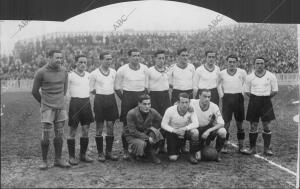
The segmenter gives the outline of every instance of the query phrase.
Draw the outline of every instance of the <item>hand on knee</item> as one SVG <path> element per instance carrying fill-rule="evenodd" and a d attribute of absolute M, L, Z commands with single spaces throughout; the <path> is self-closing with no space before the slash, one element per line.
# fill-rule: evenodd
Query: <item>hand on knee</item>
<path fill-rule="evenodd" d="M 226 135 L 227 133 L 225 128 L 220 128 L 217 133 L 218 133 L 218 137 L 219 136 L 222 138 L 226 138 Z"/>
<path fill-rule="evenodd" d="M 199 131 L 197 129 L 193 129 L 190 131 L 191 135 L 191 140 L 195 141 L 199 139 Z"/>
<path fill-rule="evenodd" d="M 171 155 L 170 157 L 169 155 L 169 160 L 172 161 L 176 161 L 178 159 L 178 155 Z"/>

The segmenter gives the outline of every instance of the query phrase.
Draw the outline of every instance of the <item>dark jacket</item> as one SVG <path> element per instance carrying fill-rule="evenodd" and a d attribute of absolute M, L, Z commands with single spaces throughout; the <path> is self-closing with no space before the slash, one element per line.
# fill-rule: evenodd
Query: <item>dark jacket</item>
<path fill-rule="evenodd" d="M 127 115 L 127 125 L 124 129 L 124 135 L 127 136 L 131 136 L 137 138 L 144 139 L 142 140 L 146 140 L 150 137 L 146 135 L 150 130 L 151 127 L 158 129 L 161 127 L 161 122 L 162 118 L 161 116 L 155 109 L 151 108 L 145 120 L 145 122 L 139 110 L 138 106 L 133 109 L 130 110 Z"/>

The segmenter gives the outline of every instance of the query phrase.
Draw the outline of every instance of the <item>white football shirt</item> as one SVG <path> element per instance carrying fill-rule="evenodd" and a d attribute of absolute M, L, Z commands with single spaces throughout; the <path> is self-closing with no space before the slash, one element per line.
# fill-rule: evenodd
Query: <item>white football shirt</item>
<path fill-rule="evenodd" d="M 131 91 L 144 91 L 148 86 L 148 68 L 144 64 L 140 64 L 139 63 L 140 67 L 138 70 L 134 70 L 129 67 L 129 64 L 125 64 L 118 69 L 116 76 L 116 80 L 115 85 L 117 90 L 122 89 L 122 90 Z"/>
<path fill-rule="evenodd" d="M 195 89 L 210 89 L 217 88 L 218 84 L 220 69 L 216 64 L 214 70 L 211 71 L 207 70 L 205 66 L 203 65 L 202 65 L 196 69 L 194 78 L 193 83 L 194 90 Z"/>
<path fill-rule="evenodd" d="M 234 75 L 230 75 L 227 70 L 227 69 L 221 71 L 220 74 L 220 83 L 223 89 L 224 93 L 234 94 L 238 93 L 242 93 L 247 74 L 245 70 L 238 68 L 237 68 L 236 72 Z"/>
<path fill-rule="evenodd" d="M 200 108 L 199 101 L 201 100 L 197 99 L 191 99 L 190 104 L 191 108 L 192 106 L 197 117 L 199 123 L 199 127 L 203 127 L 208 125 L 210 122 L 213 115 L 215 115 L 216 118 L 214 123 L 217 124 L 223 124 L 224 126 L 224 121 L 221 114 L 219 107 L 215 104 L 211 102 L 210 103 L 209 108 L 205 111 L 204 111 Z"/>
<path fill-rule="evenodd" d="M 116 76 L 116 72 L 114 69 L 110 68 L 109 69 L 109 73 L 108 75 L 104 75 L 100 70 L 101 69 L 97 68 L 91 73 L 90 78 L 90 87 L 91 91 L 95 89 L 96 90 L 96 94 L 109 95 L 114 93 L 114 85 Z"/>
<path fill-rule="evenodd" d="M 87 72 L 84 72 L 84 76 L 81 76 L 79 75 L 75 72 L 70 72 L 68 76 L 68 88 L 69 94 L 71 97 L 82 98 L 89 98 L 89 91 L 90 93 L 89 84 L 89 75 L 91 75 Z"/>
<path fill-rule="evenodd" d="M 261 77 L 256 76 L 255 72 L 253 72 L 249 75 L 246 78 L 245 88 L 245 92 L 249 92 L 254 95 L 259 96 L 268 96 L 271 94 L 272 90 L 273 92 L 278 91 L 278 85 L 276 76 L 272 73 L 266 70 L 265 74 Z"/>
<path fill-rule="evenodd" d="M 166 71 L 162 72 L 159 71 L 153 66 L 149 68 L 149 70 L 148 81 L 149 85 L 148 89 L 151 91 L 164 91 L 169 89 L 169 86 L 168 75 Z"/>
<path fill-rule="evenodd" d="M 173 87 L 173 89 L 184 90 L 188 90 L 193 89 L 193 79 L 195 71 L 195 66 L 189 63 L 188 63 L 186 68 L 183 69 L 177 66 L 177 64 L 174 64 L 169 70 L 169 82 Z"/>
<path fill-rule="evenodd" d="M 179 115 L 177 108 L 177 105 L 173 105 L 167 109 L 164 115 L 162 120 L 161 127 L 167 131 L 172 132 L 176 129 L 186 127 L 187 130 L 190 130 L 198 127 L 198 122 L 196 114 L 193 112 L 188 112 L 184 115 L 183 116 Z"/>

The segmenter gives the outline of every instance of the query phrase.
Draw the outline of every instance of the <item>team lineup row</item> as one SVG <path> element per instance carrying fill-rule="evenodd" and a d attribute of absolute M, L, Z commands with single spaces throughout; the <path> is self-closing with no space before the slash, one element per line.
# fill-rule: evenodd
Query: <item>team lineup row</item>
<path fill-rule="evenodd" d="M 255 154 L 259 119 L 261 119 L 263 127 L 264 155 L 273 155 L 270 146 L 271 138 L 270 121 L 275 119 L 271 98 L 278 93 L 278 85 L 275 75 L 263 68 L 265 61 L 263 57 L 254 58 L 255 71 L 248 75 L 244 70 L 236 67 L 238 58 L 232 54 L 227 57 L 227 69 L 220 71 L 219 67 L 215 65 L 216 51 L 206 51 L 206 62 L 195 70 L 194 66 L 188 63 L 188 50 L 184 48 L 177 51 L 177 62 L 168 70 L 164 67 L 165 53 L 161 49 L 154 53 L 155 66 L 148 68 L 139 62 L 140 58 L 140 51 L 134 48 L 128 52 L 129 63 L 124 65 L 116 71 L 110 67 L 112 60 L 112 55 L 108 52 L 100 54 L 101 66 L 90 73 L 85 72 L 87 61 L 86 55 L 76 56 L 76 68 L 69 74 L 61 67 L 62 59 L 62 53 L 58 50 L 50 51 L 48 63 L 36 72 L 32 92 L 37 101 L 41 103 L 41 120 L 43 130 L 41 144 L 43 160 L 41 166 L 42 170 L 48 168 L 47 156 L 50 142 L 50 134 L 53 127 L 55 135 L 53 142 L 55 150 L 54 166 L 65 167 L 78 164 L 80 160 L 88 162 L 94 161 L 86 153 L 89 141 L 88 133 L 90 123 L 96 120 L 96 134 L 95 138 L 98 154 L 98 161 L 105 161 L 106 159 L 117 160 L 118 158 L 111 153 L 114 139 L 114 122 L 119 118 L 123 125 L 122 141 L 124 152 L 124 159 L 134 158 L 138 159 L 149 157 L 154 163 L 160 163 L 157 152 L 164 149 L 164 145 L 166 140 L 168 157 L 172 161 L 176 161 L 180 153 L 186 153 L 185 141 L 190 140 L 189 161 L 195 165 L 200 158 L 196 156 L 196 152 L 201 151 L 216 138 L 217 161 L 221 161 L 220 152 L 228 152 L 229 127 L 233 114 L 236 121 L 239 152 L 243 154 Z M 244 107 L 244 92 L 249 98 L 249 102 L 246 119 L 251 124 L 249 135 L 250 149 L 244 149 L 243 144 L 245 134 L 242 124 L 245 118 Z M 63 128 L 67 118 L 70 129 L 67 141 L 69 153 L 69 162 L 65 162 L 61 157 L 63 141 Z M 79 122 L 82 127 L 82 135 L 80 139 L 80 151 L 79 160 L 75 156 L 75 138 Z M 68 116 L 64 108 L 66 92 L 71 96 Z M 115 94 L 121 99 L 121 112 L 119 117 Z M 107 132 L 105 138 L 106 145 L 105 154 L 103 148 L 104 139 L 102 135 L 104 124 Z M 90 94 L 95 95 L 94 102 L 94 118 L 90 102 Z M 222 98 L 222 114 L 219 108 L 219 98 Z"/>

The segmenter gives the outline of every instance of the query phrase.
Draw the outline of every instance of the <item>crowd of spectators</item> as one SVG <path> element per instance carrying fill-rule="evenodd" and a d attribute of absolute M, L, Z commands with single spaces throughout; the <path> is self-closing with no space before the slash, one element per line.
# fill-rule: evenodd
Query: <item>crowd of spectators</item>
<path fill-rule="evenodd" d="M 49 38 L 45 37 L 34 41 L 19 41 L 15 45 L 12 55 L 1 55 L 0 59 L 1 63 L 0 71 L 1 79 L 22 79 L 33 78 L 35 71 L 47 63 L 47 52 L 53 48 L 62 50 L 64 57 L 64 65 L 69 71 L 74 64 L 75 56 L 82 53 L 88 56 L 88 72 L 99 66 L 99 54 L 104 51 L 109 51 L 113 53 L 113 66 L 116 70 L 122 65 L 127 63 L 127 51 L 132 48 L 137 48 L 141 50 L 142 58 L 141 62 L 149 66 L 153 65 L 153 52 L 158 49 L 164 49 L 167 53 L 167 64 L 170 65 L 176 62 L 176 50 L 185 47 L 189 50 L 191 63 L 198 67 L 205 61 L 205 50 L 213 50 L 217 52 L 217 64 L 222 70 L 226 65 L 226 56 L 233 53 L 239 57 L 239 67 L 246 69 L 249 73 L 253 68 L 253 58 L 257 56 L 264 56 L 267 60 L 267 69 L 274 73 L 291 73 L 298 72 L 297 53 L 297 30 L 296 25 L 276 24 L 239 24 L 233 26 L 217 27 L 209 31 L 205 30 L 201 30 L 193 33 L 181 33 L 171 32 L 162 34 L 153 32 L 147 33 L 108 35 L 99 35 L 87 34 L 74 36 L 70 35 L 58 36 Z"/>

